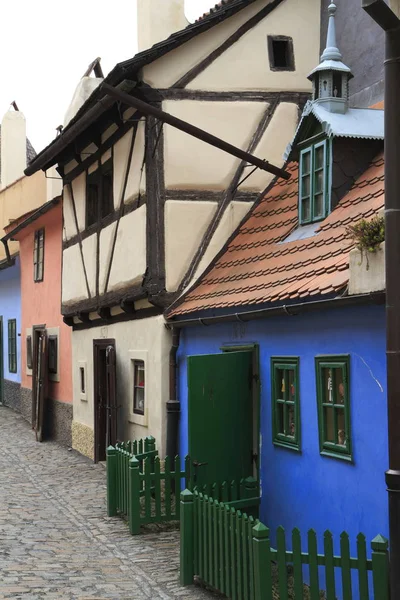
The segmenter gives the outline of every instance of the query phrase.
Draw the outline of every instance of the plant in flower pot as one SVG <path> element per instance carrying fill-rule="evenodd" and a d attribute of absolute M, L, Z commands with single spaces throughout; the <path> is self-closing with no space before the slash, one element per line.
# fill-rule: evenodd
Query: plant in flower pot
<path fill-rule="evenodd" d="M 348 226 L 346 231 L 356 244 L 357 249 L 361 252 L 361 258 L 365 255 L 367 263 L 367 271 L 369 268 L 369 261 L 368 259 L 369 253 L 376 253 L 380 248 L 381 243 L 385 241 L 385 227 L 384 218 L 381 216 L 377 216 L 370 220 L 362 219 L 354 225 Z"/>

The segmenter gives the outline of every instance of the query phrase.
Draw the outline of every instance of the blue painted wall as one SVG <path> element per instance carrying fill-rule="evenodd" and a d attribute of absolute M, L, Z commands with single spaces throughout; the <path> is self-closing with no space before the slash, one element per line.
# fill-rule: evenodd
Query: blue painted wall
<path fill-rule="evenodd" d="M 14 382 L 21 383 L 21 336 L 17 335 L 17 373 L 10 373 L 8 362 L 8 319 L 17 319 L 17 334 L 21 333 L 21 298 L 20 275 L 20 268 L 19 257 L 17 257 L 15 266 L 0 271 L 0 314 L 3 320 L 3 360 L 4 378 Z"/>
<path fill-rule="evenodd" d="M 272 529 L 282 524 L 288 531 L 299 526 L 303 536 L 308 529 L 315 528 L 321 544 L 324 530 L 329 529 L 337 536 L 345 529 L 351 536 L 353 553 L 357 534 L 363 531 L 369 543 L 378 533 L 388 536 L 387 494 L 383 475 L 388 466 L 387 443 L 385 328 L 385 312 L 383 307 L 352 307 L 289 317 L 272 318 L 241 324 L 224 324 L 183 329 L 179 353 L 179 379 L 181 407 L 180 452 L 184 455 L 188 451 L 187 434 L 187 380 L 186 357 L 190 355 L 218 353 L 223 344 L 260 343 L 261 407 L 261 471 L 262 493 L 261 520 Z M 352 439 L 354 464 L 319 455 L 319 444 L 314 357 L 319 354 L 350 354 L 350 378 Z M 299 453 L 272 445 L 270 366 L 270 356 L 300 356 L 300 401 L 302 452 Z M 339 540 L 337 538 L 334 549 L 338 551 Z"/>

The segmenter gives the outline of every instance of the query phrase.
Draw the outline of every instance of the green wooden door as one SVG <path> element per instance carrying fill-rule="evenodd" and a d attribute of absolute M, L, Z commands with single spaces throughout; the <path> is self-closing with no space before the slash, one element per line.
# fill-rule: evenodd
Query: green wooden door
<path fill-rule="evenodd" d="M 193 356 L 188 358 L 189 453 L 194 467 L 193 471 L 198 485 L 236 479 L 253 475 L 253 443 L 252 352 L 230 352 L 225 354 Z"/>

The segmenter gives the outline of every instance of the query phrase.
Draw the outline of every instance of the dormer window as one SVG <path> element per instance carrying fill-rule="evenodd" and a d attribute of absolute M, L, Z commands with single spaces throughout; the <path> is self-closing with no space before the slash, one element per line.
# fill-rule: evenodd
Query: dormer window
<path fill-rule="evenodd" d="M 301 225 L 306 224 L 321 220 L 327 216 L 329 208 L 328 177 L 328 154 L 327 139 L 307 147 L 300 152 L 299 202 L 299 220 Z"/>

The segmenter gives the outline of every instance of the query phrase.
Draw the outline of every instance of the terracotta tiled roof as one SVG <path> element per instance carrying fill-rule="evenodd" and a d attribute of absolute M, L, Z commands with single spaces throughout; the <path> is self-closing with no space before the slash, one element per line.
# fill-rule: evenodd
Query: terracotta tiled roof
<path fill-rule="evenodd" d="M 277 182 L 262 201 L 258 204 L 214 264 L 196 284 L 168 314 L 168 318 L 211 309 L 223 309 L 285 303 L 327 296 L 344 291 L 348 282 L 349 252 L 354 245 L 345 229 L 362 218 L 371 219 L 384 205 L 384 162 L 382 153 L 372 163 L 334 210 L 322 223 L 314 235 L 305 239 L 281 243 L 298 225 L 298 168 L 296 163 L 289 164 L 288 169 L 292 174 L 291 180 Z"/>

